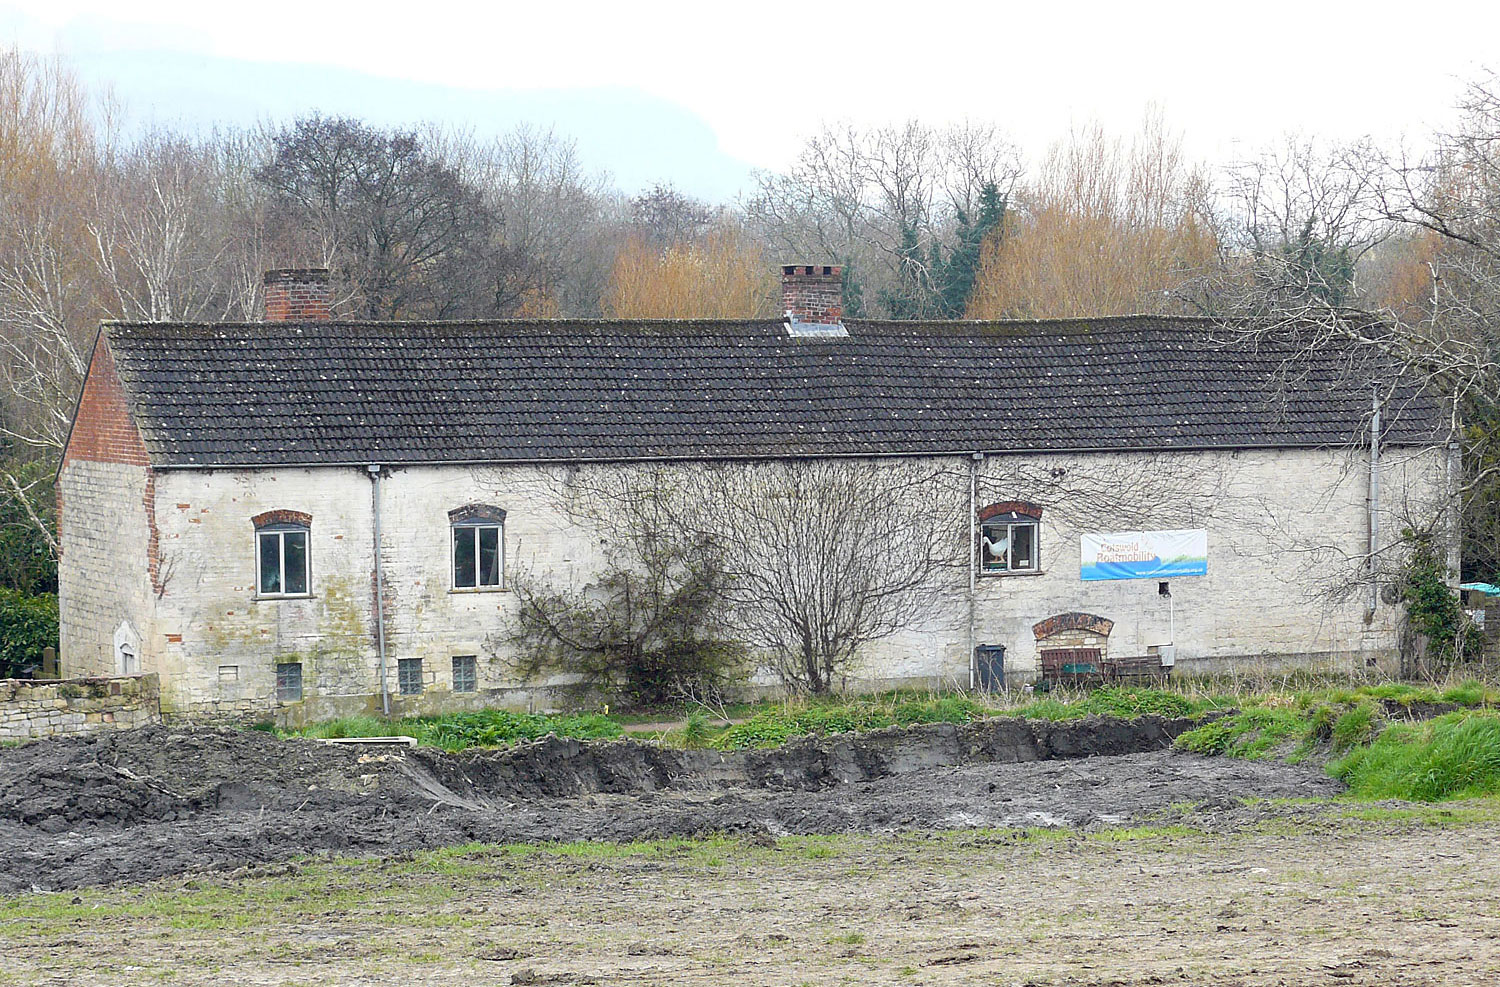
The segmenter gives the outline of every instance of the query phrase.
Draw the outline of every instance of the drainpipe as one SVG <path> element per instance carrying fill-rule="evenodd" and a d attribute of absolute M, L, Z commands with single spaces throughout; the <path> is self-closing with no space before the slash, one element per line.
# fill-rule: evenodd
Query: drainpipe
<path fill-rule="evenodd" d="M 968 619 L 967 634 L 969 665 L 969 687 L 972 691 L 977 685 L 976 650 L 976 616 L 978 523 L 977 518 L 977 488 L 978 470 L 984 458 L 983 452 L 974 452 L 970 458 L 969 481 L 969 512 L 970 525 L 968 559 Z"/>
<path fill-rule="evenodd" d="M 1369 479 L 1369 547 L 1370 600 L 1368 606 L 1368 620 L 1373 621 L 1379 602 L 1379 585 L 1377 559 L 1379 548 L 1379 469 L 1381 430 L 1381 405 L 1378 385 L 1372 392 L 1372 416 L 1370 430 Z"/>
<path fill-rule="evenodd" d="M 383 606 L 383 571 L 381 545 L 381 508 L 380 487 L 382 466 L 372 463 L 366 468 L 372 482 L 373 539 L 373 552 L 375 579 L 376 601 L 377 639 L 378 644 L 380 691 L 383 715 L 388 718 L 391 714 L 387 667 L 387 660 Z"/>

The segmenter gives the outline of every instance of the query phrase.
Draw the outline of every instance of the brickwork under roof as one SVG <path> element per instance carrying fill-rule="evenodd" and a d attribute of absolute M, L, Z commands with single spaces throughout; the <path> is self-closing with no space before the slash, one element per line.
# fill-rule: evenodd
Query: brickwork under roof
<path fill-rule="evenodd" d="M 1247 338 L 1206 321 L 1146 316 L 1052 322 L 910 323 L 848 320 L 848 339 L 792 339 L 780 321 L 178 324 L 106 324 L 103 333 L 154 464 L 170 467 L 348 463 L 392 464 L 959 453 L 973 451 L 1185 449 L 1336 446 L 1359 440 L 1370 408 L 1370 351 L 1324 347 L 1308 353 L 1305 342 L 1283 336 Z M 1440 402 L 1407 386 L 1385 411 L 1387 442 L 1424 445 L 1439 435 Z"/>

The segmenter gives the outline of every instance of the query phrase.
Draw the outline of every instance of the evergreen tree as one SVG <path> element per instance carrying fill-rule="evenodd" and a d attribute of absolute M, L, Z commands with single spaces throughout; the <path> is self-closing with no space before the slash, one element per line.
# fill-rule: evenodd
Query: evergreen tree
<path fill-rule="evenodd" d="M 967 213 L 960 209 L 957 214 L 957 240 L 945 264 L 939 267 L 935 264 L 933 270 L 939 274 L 936 301 L 937 313 L 944 319 L 962 318 L 967 310 L 978 272 L 983 245 L 987 237 L 1000 228 L 1004 220 L 1007 204 L 994 183 L 986 183 L 981 192 L 978 216 L 971 222 Z"/>
<path fill-rule="evenodd" d="M 863 298 L 863 287 L 856 274 L 852 258 L 846 256 L 842 261 L 843 278 L 842 287 L 841 306 L 844 317 L 857 319 L 866 317 Z"/>
<path fill-rule="evenodd" d="M 898 255 L 898 267 L 896 283 L 880 292 L 880 302 L 890 319 L 909 320 L 928 317 L 932 310 L 932 296 L 931 279 L 927 266 L 934 258 L 941 262 L 936 246 L 930 258 L 923 257 L 917 230 L 911 224 L 903 224 Z"/>

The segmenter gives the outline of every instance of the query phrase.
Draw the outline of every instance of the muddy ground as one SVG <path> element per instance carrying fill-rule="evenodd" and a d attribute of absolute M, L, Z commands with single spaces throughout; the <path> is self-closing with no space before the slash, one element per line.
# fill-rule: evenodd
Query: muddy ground
<path fill-rule="evenodd" d="M 774 752 L 675 751 L 630 741 L 583 743 L 553 738 L 509 750 L 452 754 L 429 750 L 339 747 L 248 732 L 159 728 L 46 741 L 0 751 L 0 892 L 62 889 L 143 881 L 189 872 L 222 871 L 313 854 L 383 856 L 471 842 L 612 841 L 719 833 L 764 840 L 791 834 L 882 833 L 991 827 L 1071 826 L 1086 829 L 1148 819 L 1189 802 L 1200 822 L 1234 818 L 1248 799 L 1332 794 L 1339 786 L 1314 768 L 1197 757 L 1167 749 L 1187 722 L 1147 718 L 1132 722 L 1092 719 L 1065 724 L 996 720 L 963 726 L 938 725 L 797 742 Z"/>

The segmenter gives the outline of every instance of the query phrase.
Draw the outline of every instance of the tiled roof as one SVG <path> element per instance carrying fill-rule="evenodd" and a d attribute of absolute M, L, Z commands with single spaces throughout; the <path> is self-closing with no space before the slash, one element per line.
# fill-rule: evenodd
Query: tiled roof
<path fill-rule="evenodd" d="M 1252 343 L 1201 320 L 1122 317 L 1079 321 L 992 323 L 848 322 L 848 339 L 793 339 L 777 321 L 214 324 L 107 324 L 104 333 L 154 463 L 162 466 L 547 461 L 1026 451 L 1338 446 L 1359 438 L 1370 405 L 1369 368 L 1350 373 L 1369 353 L 1323 347 L 1309 356 L 1294 338 L 1258 338 Z M 1440 418 L 1438 402 L 1409 388 L 1386 416 L 1386 441 L 1417 444 L 1432 440 Z"/>

